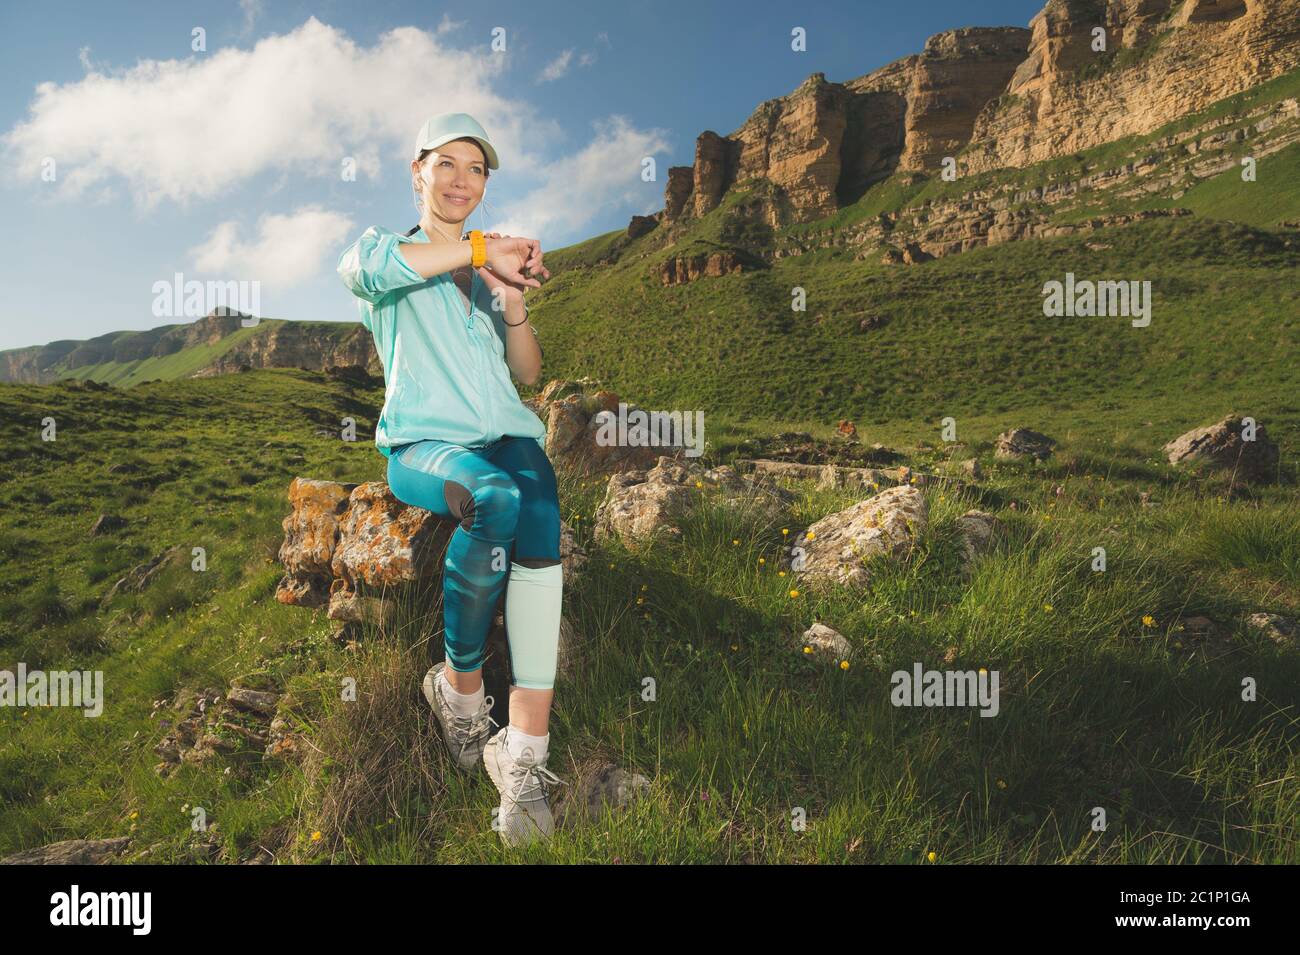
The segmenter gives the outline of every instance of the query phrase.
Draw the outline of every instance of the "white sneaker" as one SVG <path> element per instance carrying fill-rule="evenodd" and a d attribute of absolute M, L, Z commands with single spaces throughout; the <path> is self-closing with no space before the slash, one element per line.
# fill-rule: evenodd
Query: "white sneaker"
<path fill-rule="evenodd" d="M 487 694 L 474 716 L 464 717 L 456 715 L 443 691 L 441 676 L 446 665 L 444 660 L 435 665 L 427 672 L 423 682 L 423 694 L 429 703 L 442 730 L 446 746 L 458 769 L 472 773 L 481 758 L 491 731 L 489 724 L 500 725 L 489 715 L 495 699 Z"/>
<path fill-rule="evenodd" d="M 538 837 L 547 838 L 554 832 L 554 824 L 549 803 L 549 786 L 565 784 L 545 767 L 547 753 L 538 760 L 531 747 L 526 747 L 520 759 L 513 759 L 506 745 L 507 726 L 490 738 L 483 751 L 483 761 L 502 798 L 498 812 L 501 838 L 505 844 L 512 847 L 528 843 Z"/>

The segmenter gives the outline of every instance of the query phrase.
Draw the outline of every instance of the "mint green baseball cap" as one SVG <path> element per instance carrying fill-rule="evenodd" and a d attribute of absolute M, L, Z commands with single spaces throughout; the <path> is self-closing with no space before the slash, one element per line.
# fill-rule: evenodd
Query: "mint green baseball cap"
<path fill-rule="evenodd" d="M 412 159 L 418 159 L 421 152 L 427 149 L 432 149 L 451 141 L 467 137 L 475 140 L 483 149 L 489 169 L 499 169 L 499 164 L 497 154 L 482 126 L 467 113 L 444 113 L 428 119 L 422 126 L 417 136 Z"/>

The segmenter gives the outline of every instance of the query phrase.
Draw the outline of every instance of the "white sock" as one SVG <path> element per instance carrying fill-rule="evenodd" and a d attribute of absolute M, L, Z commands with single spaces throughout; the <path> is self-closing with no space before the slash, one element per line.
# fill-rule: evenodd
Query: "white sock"
<path fill-rule="evenodd" d="M 531 747 L 535 756 L 539 761 L 546 756 L 549 739 L 549 732 L 542 736 L 535 736 L 526 734 L 510 723 L 507 728 L 505 743 L 507 751 L 514 760 L 522 758 L 525 748 Z"/>
<path fill-rule="evenodd" d="M 468 694 L 460 693 L 452 687 L 446 676 L 445 667 L 439 677 L 442 683 L 442 690 L 454 714 L 461 717 L 469 717 L 475 715 L 483 703 L 485 696 L 485 689 L 481 683 L 477 691 Z"/>

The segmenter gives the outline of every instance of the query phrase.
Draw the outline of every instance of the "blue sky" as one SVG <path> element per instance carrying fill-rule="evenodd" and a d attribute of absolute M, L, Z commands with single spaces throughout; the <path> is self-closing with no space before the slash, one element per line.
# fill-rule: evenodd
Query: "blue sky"
<path fill-rule="evenodd" d="M 356 321 L 356 305 L 333 271 L 340 250 L 370 224 L 404 231 L 416 223 L 406 167 L 415 131 L 430 114 L 463 110 L 481 120 L 502 159 L 471 226 L 537 237 L 547 250 L 626 226 L 630 216 L 660 209 L 668 166 L 691 164 L 696 136 L 705 129 L 730 134 L 765 100 L 787 94 L 815 71 L 842 82 L 921 49 L 928 35 L 961 26 L 1027 25 L 1043 0 L 932 0 L 919 4 L 858 0 L 840 3 L 698 2 L 447 5 L 395 2 L 98 3 L 4 4 L 0 9 L 0 152 L 7 171 L 0 189 L 0 273 L 5 277 L 0 349 L 188 321 L 188 316 L 156 317 L 154 285 L 181 273 L 186 280 L 257 281 L 262 315 L 281 319 Z M 791 28 L 807 29 L 808 51 L 790 51 Z M 659 181 L 641 181 L 643 156 L 654 156 Z M 505 52 L 491 51 L 494 28 L 504 29 Z M 206 51 L 192 50 L 194 28 L 203 28 Z M 351 181 L 341 174 L 348 159 L 357 172 Z"/>

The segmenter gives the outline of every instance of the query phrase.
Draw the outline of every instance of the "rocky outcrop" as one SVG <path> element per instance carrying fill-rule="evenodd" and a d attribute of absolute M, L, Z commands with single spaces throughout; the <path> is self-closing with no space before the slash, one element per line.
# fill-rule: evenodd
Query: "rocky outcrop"
<path fill-rule="evenodd" d="M 1050 0 L 1026 30 L 1012 27 L 968 28 L 931 36 L 922 52 L 840 84 L 814 73 L 790 94 L 763 102 L 740 128 L 725 137 L 708 130 L 697 141 L 694 165 L 669 169 L 663 217 L 665 224 L 700 216 L 718 207 L 730 189 L 755 177 L 775 185 L 783 200 L 765 209 L 771 226 L 819 219 L 856 200 L 871 185 L 891 175 L 913 171 L 936 177 L 944 156 L 956 158 L 958 175 L 1026 165 L 1152 130 L 1300 66 L 1300 0 Z M 958 229 L 968 235 L 948 234 L 943 251 L 936 236 L 910 236 L 924 254 L 939 255 L 984 243 L 1033 237 L 1035 224 L 1010 218 L 994 224 L 992 215 L 1012 212 L 1013 201 Z M 1096 28 L 1105 29 L 1105 50 L 1094 50 Z M 1211 175 L 1214 167 L 1201 165 L 1196 174 Z"/>
<path fill-rule="evenodd" d="M 646 541 L 662 535 L 675 536 L 682 534 L 678 522 L 707 495 L 719 494 L 724 505 L 753 506 L 773 517 L 794 500 L 792 494 L 770 482 L 740 477 L 728 464 L 707 470 L 698 463 L 660 456 L 654 466 L 646 470 L 620 471 L 609 478 L 605 498 L 595 513 L 593 535 L 597 541 L 615 537 L 626 542 Z"/>
<path fill-rule="evenodd" d="M 1127 136 L 1145 133 L 1300 65 L 1300 2 L 1292 0 L 1050 0 L 1031 23 L 1029 53 L 1008 84 L 1004 95 L 981 114 L 975 127 L 965 168 L 971 172 L 1021 166 L 1071 153 Z M 1094 28 L 1106 30 L 1106 50 L 1094 50 Z"/>
<path fill-rule="evenodd" d="M 156 700 L 152 714 L 162 735 L 153 748 L 160 761 L 154 768 L 158 775 L 169 778 L 184 764 L 204 764 L 217 759 L 253 757 L 295 758 L 300 752 L 296 735 L 289 730 L 287 721 L 278 715 L 284 696 L 279 692 L 236 685 L 229 688 L 224 695 L 213 687 L 200 691 L 182 690 L 171 700 Z"/>
<path fill-rule="evenodd" d="M 1170 464 L 1178 466 L 1204 467 L 1229 473 L 1234 479 L 1247 482 L 1264 482 L 1276 479 L 1280 454 L 1278 446 L 1267 435 L 1263 427 L 1250 425 L 1239 415 L 1229 415 L 1214 424 L 1189 431 L 1165 445 L 1163 449 Z"/>
<path fill-rule="evenodd" d="M 547 425 L 546 446 L 548 457 L 556 467 L 582 476 L 648 468 L 661 456 L 678 457 L 685 455 L 684 431 L 678 431 L 675 423 L 656 424 L 660 419 L 647 419 L 644 436 L 636 428 L 636 416 L 642 413 L 636 405 L 624 402 L 616 393 L 594 387 L 594 383 L 557 379 L 550 382 L 536 398 L 523 402 Z M 625 415 L 626 433 L 622 442 L 617 438 L 620 403 Z"/>
<path fill-rule="evenodd" d="M 726 137 L 709 130 L 698 136 L 689 187 L 681 166 L 670 169 L 665 195 L 665 221 L 709 214 L 733 185 L 757 176 L 778 186 L 790 206 L 784 221 L 806 221 L 830 215 L 847 195 L 851 198 L 895 169 L 931 168 L 942 155 L 954 154 L 967 142 L 977 116 L 987 102 L 999 95 L 1026 51 L 1030 32 L 1010 27 L 954 30 L 930 38 L 924 52 L 844 84 L 828 82 L 823 73 L 814 73 L 789 95 L 763 102 L 740 128 Z"/>
<path fill-rule="evenodd" d="M 1031 32 L 1025 29 L 1008 27 L 993 29 L 965 29 L 949 31 L 929 38 L 922 54 L 916 59 L 907 96 L 908 105 L 903 149 L 897 166 L 901 170 L 924 170 L 937 172 L 944 157 L 954 157 L 969 143 L 977 118 L 989 102 L 1000 96 L 1027 52 Z"/>
<path fill-rule="evenodd" d="M 361 366 L 371 375 L 382 378 L 383 369 L 374 347 L 372 334 L 361 324 L 283 322 L 267 325 L 264 331 L 238 342 L 193 377 L 203 377 L 239 371 L 243 365 L 254 369 L 300 367 L 323 371 L 335 366 Z"/>
<path fill-rule="evenodd" d="M 676 285 L 689 283 L 703 276 L 714 277 L 743 272 L 742 257 L 733 249 L 687 256 L 679 256 L 669 259 L 659 267 L 659 277 L 662 285 Z"/>
<path fill-rule="evenodd" d="M 356 485 L 295 477 L 289 487 L 289 500 L 292 510 L 282 523 L 285 537 L 279 551 L 279 560 L 287 572 L 277 588 L 276 597 L 281 603 L 311 607 L 323 607 L 328 604 L 330 586 L 333 580 L 332 561 L 340 530 L 340 521 L 350 502 L 350 494 Z"/>

